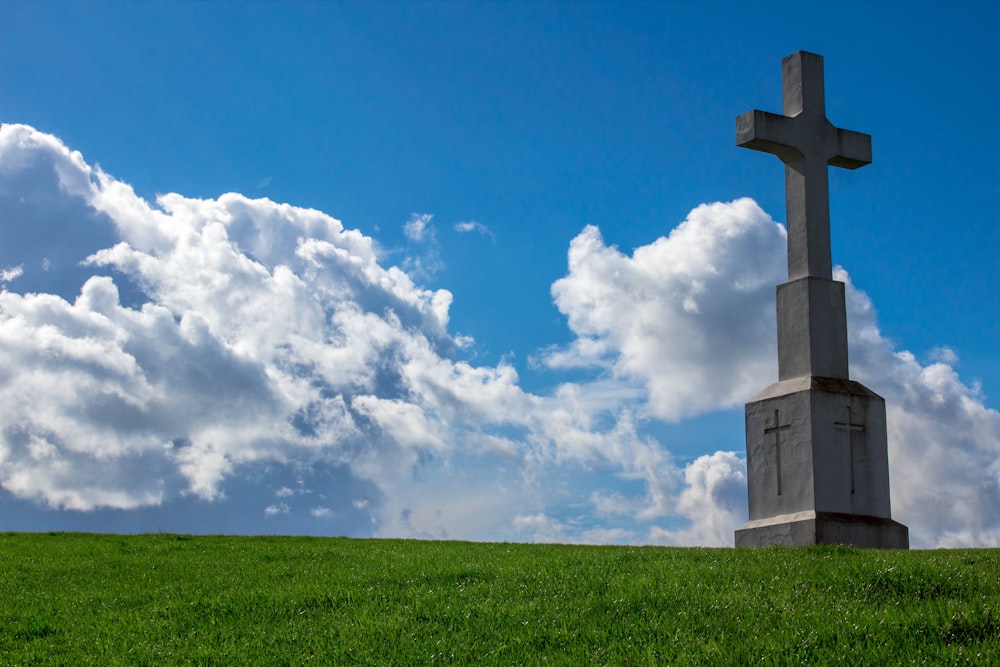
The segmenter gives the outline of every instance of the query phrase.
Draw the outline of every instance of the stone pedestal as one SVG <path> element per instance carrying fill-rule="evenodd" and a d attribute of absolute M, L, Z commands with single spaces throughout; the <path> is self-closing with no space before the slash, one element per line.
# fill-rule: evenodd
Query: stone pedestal
<path fill-rule="evenodd" d="M 749 521 L 735 532 L 736 547 L 776 545 L 796 546 L 821 543 L 835 543 L 878 548 L 908 548 L 908 528 L 891 519 L 884 399 L 860 384 L 846 379 L 807 376 L 778 381 L 745 404 L 749 506 Z"/>

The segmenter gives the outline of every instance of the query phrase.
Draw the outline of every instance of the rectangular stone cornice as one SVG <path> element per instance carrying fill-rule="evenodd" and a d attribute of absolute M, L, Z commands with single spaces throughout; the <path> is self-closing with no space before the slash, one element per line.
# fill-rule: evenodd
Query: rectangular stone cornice
<path fill-rule="evenodd" d="M 750 403 L 810 390 L 820 390 L 829 393 L 874 397 L 879 397 L 879 395 L 864 385 L 856 381 L 839 378 L 829 378 L 814 376 L 804 376 L 779 381 L 771 384 L 750 399 Z"/>

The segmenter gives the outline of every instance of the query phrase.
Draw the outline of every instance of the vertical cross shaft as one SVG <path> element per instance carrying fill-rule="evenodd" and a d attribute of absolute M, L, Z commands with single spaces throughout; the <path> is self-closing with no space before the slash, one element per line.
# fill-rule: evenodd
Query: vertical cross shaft
<path fill-rule="evenodd" d="M 855 169 L 871 162 L 871 140 L 869 135 L 835 128 L 825 117 L 825 99 L 822 56 L 800 51 L 782 59 L 783 116 L 756 110 L 745 113 L 737 118 L 737 145 L 777 155 L 785 164 L 789 280 L 807 277 L 832 278 L 827 165 Z"/>
<path fill-rule="evenodd" d="M 848 379 L 848 360 L 844 284 L 832 281 L 827 165 L 853 169 L 871 162 L 871 139 L 867 135 L 836 128 L 826 119 L 822 56 L 799 51 L 782 59 L 783 115 L 754 110 L 737 117 L 737 145 L 777 155 L 784 162 L 788 237 L 788 282 L 777 287 L 779 380 L 805 376 Z"/>

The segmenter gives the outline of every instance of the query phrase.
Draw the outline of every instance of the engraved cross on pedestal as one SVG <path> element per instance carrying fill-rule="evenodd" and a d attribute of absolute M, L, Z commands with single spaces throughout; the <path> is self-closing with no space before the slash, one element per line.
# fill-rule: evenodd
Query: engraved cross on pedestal
<path fill-rule="evenodd" d="M 776 486 L 777 496 L 782 495 L 781 472 L 781 431 L 790 429 L 792 425 L 788 424 L 782 425 L 780 422 L 779 409 L 774 409 L 774 424 L 765 428 L 764 431 L 765 436 L 773 433 L 775 436 L 775 450 Z"/>
<path fill-rule="evenodd" d="M 864 424 L 856 423 L 853 418 L 851 406 L 846 406 L 846 419 L 843 421 L 835 421 L 833 426 L 839 430 L 846 430 L 848 435 L 849 449 L 848 453 L 849 459 L 849 465 L 850 493 L 854 494 L 856 490 L 855 472 L 856 458 L 856 449 L 855 445 L 857 438 L 861 438 L 863 443 L 865 429 Z"/>
<path fill-rule="evenodd" d="M 786 200 L 788 235 L 788 276 L 790 281 L 807 276 L 830 279 L 832 275 L 827 165 L 855 169 L 871 162 L 871 137 L 866 134 L 836 128 L 825 118 L 825 102 L 823 60 L 819 55 L 799 51 L 782 59 L 783 115 L 756 110 L 746 112 L 737 118 L 737 145 L 777 155 L 785 164 Z"/>

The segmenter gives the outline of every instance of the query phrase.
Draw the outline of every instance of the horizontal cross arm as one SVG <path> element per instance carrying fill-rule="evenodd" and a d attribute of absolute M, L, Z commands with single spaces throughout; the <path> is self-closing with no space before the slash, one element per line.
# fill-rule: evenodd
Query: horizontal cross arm
<path fill-rule="evenodd" d="M 752 110 L 737 117 L 736 130 L 736 145 L 777 155 L 783 160 L 793 157 L 801 153 L 797 148 L 790 144 L 789 129 L 790 117 L 758 110 Z"/>
<path fill-rule="evenodd" d="M 849 169 L 856 169 L 871 163 L 872 159 L 871 136 L 866 134 L 837 128 L 837 150 L 835 155 L 827 162 L 832 166 Z"/>

